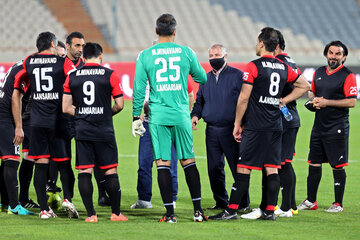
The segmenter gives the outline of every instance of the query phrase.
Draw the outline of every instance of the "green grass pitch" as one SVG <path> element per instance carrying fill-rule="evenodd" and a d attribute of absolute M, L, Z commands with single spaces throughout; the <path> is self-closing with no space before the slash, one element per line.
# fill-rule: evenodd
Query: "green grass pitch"
<path fill-rule="evenodd" d="M 350 110 L 350 136 L 349 165 L 346 169 L 347 173 L 347 182 L 344 199 L 344 212 L 335 214 L 324 213 L 334 200 L 332 171 L 328 164 L 323 166 L 323 174 L 319 189 L 318 196 L 319 209 L 315 211 L 303 211 L 289 219 L 279 219 L 275 222 L 242 220 L 230 221 L 194 223 L 192 219 L 193 208 L 183 172 L 179 166 L 179 191 L 177 205 L 175 212 L 178 218 L 178 224 L 157 223 L 157 221 L 163 214 L 164 210 L 157 184 L 155 167 L 153 171 L 153 209 L 130 209 L 130 205 L 137 200 L 136 186 L 137 182 L 137 160 L 138 138 L 133 138 L 131 134 L 131 101 L 126 101 L 124 110 L 114 118 L 119 155 L 119 165 L 118 170 L 122 192 L 122 212 L 129 218 L 129 222 L 111 222 L 109 218 L 111 212 L 110 207 L 97 207 L 97 189 L 94 181 L 94 200 L 99 219 L 98 223 L 89 224 L 84 222 L 86 213 L 79 194 L 76 181 L 74 203 L 79 211 L 80 219 L 68 219 L 63 211 L 59 210 L 57 219 L 42 220 L 35 216 L 20 216 L 10 215 L 0 212 L 0 239 L 80 239 L 84 240 L 93 239 L 346 239 L 359 239 L 360 229 L 360 147 L 360 111 L 359 106 Z M 306 110 L 303 106 L 304 101 L 299 101 L 298 108 L 300 114 L 302 126 L 298 134 L 296 149 L 296 156 L 293 162 L 297 177 L 296 197 L 299 204 L 306 197 L 307 157 L 309 141 L 314 114 Z M 206 125 L 201 121 L 198 128 L 194 133 L 194 147 L 202 185 L 202 204 L 203 208 L 210 207 L 214 204 L 207 174 L 204 130 Z M 261 197 L 261 173 L 253 170 L 250 185 L 251 208 L 258 207 Z M 233 181 L 226 165 L 227 181 L 227 189 L 231 189 Z M 31 184 L 30 196 L 36 200 L 35 190 Z M 219 212 L 207 210 L 206 215 L 212 215 Z"/>

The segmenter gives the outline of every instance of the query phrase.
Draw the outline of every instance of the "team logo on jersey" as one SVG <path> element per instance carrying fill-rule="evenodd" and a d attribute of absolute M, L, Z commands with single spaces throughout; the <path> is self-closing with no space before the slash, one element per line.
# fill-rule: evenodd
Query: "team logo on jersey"
<path fill-rule="evenodd" d="M 321 77 L 320 77 L 316 79 L 316 81 L 320 81 L 321 79 Z"/>

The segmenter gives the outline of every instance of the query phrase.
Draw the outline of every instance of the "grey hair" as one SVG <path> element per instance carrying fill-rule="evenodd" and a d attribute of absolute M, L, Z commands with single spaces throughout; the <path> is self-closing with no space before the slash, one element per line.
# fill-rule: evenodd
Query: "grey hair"
<path fill-rule="evenodd" d="M 209 49 L 209 50 L 212 49 L 216 48 L 220 48 L 222 53 L 223 53 L 223 55 L 227 54 L 227 49 L 222 44 L 216 43 L 217 44 L 213 44 Z"/>

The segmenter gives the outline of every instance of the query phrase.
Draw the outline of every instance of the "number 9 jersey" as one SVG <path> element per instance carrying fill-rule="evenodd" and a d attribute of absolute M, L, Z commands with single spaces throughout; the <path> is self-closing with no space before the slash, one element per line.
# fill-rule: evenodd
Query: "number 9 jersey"
<path fill-rule="evenodd" d="M 247 109 L 242 124 L 245 125 L 245 129 L 256 131 L 282 131 L 282 124 L 281 113 L 279 109 L 280 97 L 286 83 L 287 82 L 291 84 L 296 81 L 299 75 L 289 66 L 273 56 L 269 55 L 265 55 L 260 58 L 248 63 L 243 74 L 243 84 L 253 84 L 253 89 L 249 100 Z"/>

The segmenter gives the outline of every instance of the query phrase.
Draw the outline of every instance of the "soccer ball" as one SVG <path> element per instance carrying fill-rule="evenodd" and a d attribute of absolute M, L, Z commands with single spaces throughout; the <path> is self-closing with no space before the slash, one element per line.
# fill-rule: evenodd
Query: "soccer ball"
<path fill-rule="evenodd" d="M 62 200 L 59 194 L 60 193 L 57 193 L 47 192 L 48 198 L 48 204 L 52 210 L 57 211 L 61 209 L 61 204 Z"/>

